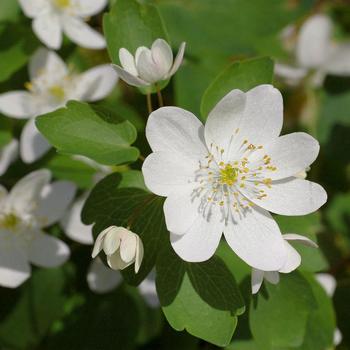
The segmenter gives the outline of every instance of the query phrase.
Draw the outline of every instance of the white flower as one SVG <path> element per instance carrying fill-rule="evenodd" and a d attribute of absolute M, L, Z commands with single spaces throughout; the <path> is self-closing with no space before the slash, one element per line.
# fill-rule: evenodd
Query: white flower
<path fill-rule="evenodd" d="M 304 215 L 317 210 L 326 200 L 327 195 L 322 187 L 315 183 L 292 176 L 304 169 L 315 160 L 319 151 L 318 141 L 306 134 L 298 132 L 279 137 L 283 121 L 283 103 L 281 93 L 270 85 L 261 85 L 245 93 L 239 90 L 233 90 L 222 99 L 209 114 L 205 127 L 193 114 L 180 108 L 172 107 L 160 108 L 150 115 L 146 128 L 146 136 L 153 152 L 146 158 L 142 169 L 146 185 L 155 194 L 167 197 L 164 206 L 165 219 L 173 248 L 182 259 L 192 262 L 206 261 L 214 254 L 223 232 L 228 243 L 235 253 L 252 267 L 266 271 L 277 271 L 286 263 L 287 255 L 284 241 L 278 227 L 268 211 L 283 215 Z"/>
<path fill-rule="evenodd" d="M 18 140 L 14 139 L 11 141 L 1 149 L 0 150 L 0 176 L 4 174 L 7 170 L 10 164 L 17 158 L 18 152 Z"/>
<path fill-rule="evenodd" d="M 101 232 L 96 239 L 92 254 L 93 259 L 103 250 L 107 257 L 107 262 L 110 267 L 115 270 L 121 270 L 135 263 L 135 273 L 138 273 L 143 257 L 143 245 L 141 240 L 138 235 L 123 227 L 110 226 Z"/>
<path fill-rule="evenodd" d="M 296 85 L 303 79 L 310 70 L 316 71 L 312 78 L 312 85 L 317 86 L 322 85 L 324 79 L 327 74 L 346 76 L 350 76 L 350 42 L 332 42 L 333 25 L 330 18 L 324 15 L 317 14 L 309 18 L 301 27 L 294 50 L 295 50 L 296 65 L 295 67 L 280 63 L 275 65 L 275 73 L 286 80 L 290 85 Z"/>
<path fill-rule="evenodd" d="M 14 91 L 5 93 L 0 95 L 0 112 L 11 117 L 19 119 L 25 119 L 30 118 L 28 122 L 23 129 L 20 141 L 20 153 L 21 157 L 26 163 L 30 163 L 38 159 L 47 152 L 50 146 L 46 140 L 39 132 L 36 128 L 34 117 L 38 115 L 53 111 L 58 108 L 64 106 L 68 100 L 73 100 L 94 101 L 102 99 L 110 93 L 117 81 L 117 76 L 113 69 L 108 65 L 100 65 L 88 70 L 81 74 L 72 74 L 66 65 L 56 53 L 43 49 L 39 49 L 32 57 L 29 64 L 29 74 L 31 82 L 26 84 L 28 91 Z"/>
<path fill-rule="evenodd" d="M 95 49 L 101 49 L 105 48 L 106 44 L 104 37 L 85 23 L 84 19 L 99 13 L 106 5 L 108 0 L 18 0 L 26 16 L 33 18 L 32 25 L 33 30 L 39 39 L 48 47 L 56 50 L 60 48 L 62 43 L 62 36 L 63 32 L 76 44 L 86 48 Z"/>
<path fill-rule="evenodd" d="M 4 187 L 0 187 L 0 286 L 15 288 L 24 282 L 31 274 L 30 263 L 42 267 L 55 267 L 60 265 L 68 259 L 70 251 L 67 245 L 55 237 L 45 234 L 42 230 L 58 221 L 75 195 L 75 187 L 71 182 L 60 181 L 49 184 L 50 178 L 50 172 L 46 170 L 40 170 L 31 173 L 19 181 L 8 194 Z"/>
<path fill-rule="evenodd" d="M 174 61 L 172 51 L 168 43 L 162 39 L 156 39 L 152 45 L 151 49 L 142 46 L 137 49 L 134 57 L 127 49 L 123 48 L 119 49 L 119 59 L 122 66 L 113 65 L 120 78 L 130 85 L 135 86 L 147 86 L 169 78 L 177 71 L 182 62 L 185 48 L 185 43 L 183 42 L 180 46 L 178 53 Z"/>
<path fill-rule="evenodd" d="M 295 241 L 314 248 L 318 247 L 316 243 L 306 237 L 296 234 L 289 233 L 283 235 L 285 246 L 287 253 L 287 259 L 282 267 L 277 271 L 264 271 L 253 268 L 251 278 L 252 293 L 255 294 L 258 292 L 263 282 L 264 277 L 269 283 L 276 284 L 279 282 L 279 273 L 289 273 L 295 270 L 301 263 L 301 257 L 299 253 L 287 241 Z"/>
<path fill-rule="evenodd" d="M 324 289 L 326 292 L 328 296 L 333 297 L 334 293 L 336 289 L 336 279 L 331 275 L 327 273 L 318 273 L 317 275 L 316 273 L 316 278 L 319 283 Z M 337 327 L 334 332 L 334 334 L 333 341 L 335 346 L 339 345 L 342 341 L 343 337 L 341 332 Z"/>

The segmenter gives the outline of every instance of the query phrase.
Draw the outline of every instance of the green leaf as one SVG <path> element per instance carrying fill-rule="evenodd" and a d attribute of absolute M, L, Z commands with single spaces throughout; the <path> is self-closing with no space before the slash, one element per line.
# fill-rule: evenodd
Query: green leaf
<path fill-rule="evenodd" d="M 129 225 L 131 230 L 139 235 L 142 240 L 144 247 L 144 258 L 139 272 L 135 274 L 133 265 L 123 271 L 124 278 L 131 284 L 137 285 L 147 276 L 154 266 L 159 249 L 164 243 L 164 241 L 169 239 L 169 234 L 166 228 L 163 212 L 163 205 L 164 199 L 151 194 L 143 189 L 136 188 L 119 188 L 122 181 L 122 175 L 114 173 L 108 176 L 98 183 L 92 191 L 86 202 L 82 212 L 82 219 L 85 224 L 91 224 L 95 223 L 93 230 L 95 237 L 104 229 L 109 226 L 113 225 L 127 227 Z M 142 188 L 144 184 L 140 183 L 140 187 Z"/>
<path fill-rule="evenodd" d="M 245 91 L 247 91 L 256 86 L 262 84 L 267 84 L 272 82 L 273 74 L 273 61 L 266 57 L 253 59 L 240 62 L 235 62 L 228 67 L 216 77 L 216 78 L 209 86 L 203 95 L 201 103 L 201 113 L 204 119 L 216 104 L 229 92 L 234 89 L 239 89 Z"/>
<path fill-rule="evenodd" d="M 326 216 L 329 223 L 334 230 L 340 233 L 345 234 L 349 231 L 350 209 L 350 193 L 342 193 L 335 196 L 327 208 L 326 212 Z"/>
<path fill-rule="evenodd" d="M 20 9 L 18 1 L 8 0 L 2 0 L 0 4 L 0 22 L 7 21 L 5 22 L 17 20 L 20 13 Z"/>
<path fill-rule="evenodd" d="M 69 156 L 63 155 L 58 154 L 49 160 L 45 165 L 52 173 L 55 178 L 62 180 L 67 180 L 72 181 L 81 188 L 84 189 L 90 188 L 93 183 L 93 178 L 96 173 L 96 169 L 91 167 L 82 161 L 76 160 Z"/>
<path fill-rule="evenodd" d="M 312 311 L 307 322 L 305 337 L 302 346 L 298 349 L 303 350 L 318 350 L 331 349 L 333 345 L 333 340 L 335 328 L 335 316 L 331 300 L 323 288 L 315 279 L 312 274 L 304 274 L 310 284 L 317 303 L 317 308 Z"/>
<path fill-rule="evenodd" d="M 0 148 L 3 147 L 8 144 L 11 140 L 12 139 L 12 135 L 10 127 L 10 123 L 8 119 L 1 116 L 0 117 Z"/>
<path fill-rule="evenodd" d="M 137 134 L 133 125 L 127 121 L 121 123 L 117 123 L 114 116 L 99 108 L 99 107 L 80 102 L 70 101 L 66 107 L 41 116 L 37 118 L 36 123 L 37 127 L 53 146 L 63 153 L 84 155 L 96 161 L 101 164 L 111 165 L 124 163 L 134 161 L 138 158 L 139 152 L 136 148 L 130 146 L 136 139 Z"/>
<path fill-rule="evenodd" d="M 38 42 L 31 30 L 28 30 L 28 27 L 16 24 L 10 24 L 8 25 L 0 24 L 0 40 L 1 44 L 0 55 L 0 82 L 5 81 L 11 77 L 13 73 L 14 73 L 27 64 L 30 57 L 38 46 Z"/>
<path fill-rule="evenodd" d="M 104 33 L 106 37 L 108 51 L 113 63 L 119 64 L 119 49 L 124 47 L 134 54 L 137 48 L 141 46 L 150 47 L 154 40 L 161 38 L 167 40 L 167 35 L 165 31 L 163 23 L 158 10 L 155 6 L 149 4 L 141 3 L 135 0 L 117 0 L 109 13 L 104 15 L 103 22 Z"/>
<path fill-rule="evenodd" d="M 321 220 L 320 213 L 316 212 L 311 214 L 303 216 L 295 217 L 275 215 L 274 217 L 276 220 L 283 234 L 286 233 L 296 233 L 307 237 L 317 243 L 317 233 L 319 233 L 321 229 Z M 329 267 L 326 259 L 320 248 L 316 249 L 305 246 L 302 244 L 291 241 L 288 242 L 301 254 L 302 262 L 300 268 L 302 270 L 317 272 L 325 270 Z"/>
<path fill-rule="evenodd" d="M 265 282 L 267 294 L 262 291 L 260 291 L 256 299 L 251 303 L 250 312 L 250 327 L 254 338 L 257 343 L 262 349 L 292 347 L 297 347 L 302 345 L 306 333 L 307 323 L 311 313 L 317 306 L 310 283 L 298 272 L 294 272 L 288 275 L 280 274 L 280 284 L 274 285 Z"/>
<path fill-rule="evenodd" d="M 48 332 L 53 322 L 62 316 L 64 312 L 62 305 L 65 303 L 64 286 L 64 272 L 60 269 L 37 270 L 30 279 L 24 286 L 23 292 L 18 302 L 11 313 L 1 322 L 0 329 L 0 342 L 2 347 L 14 349 L 23 349 L 36 348 L 42 339 Z"/>
<path fill-rule="evenodd" d="M 237 316 L 244 311 L 244 303 L 236 283 L 232 275 L 220 258 L 215 257 L 208 261 L 201 263 L 187 263 L 181 260 L 170 247 L 164 247 L 158 259 L 156 268 L 157 274 L 156 284 L 158 293 L 165 316 L 172 327 L 179 331 L 184 330 L 193 335 L 219 346 L 224 346 L 229 344 L 237 324 Z"/>

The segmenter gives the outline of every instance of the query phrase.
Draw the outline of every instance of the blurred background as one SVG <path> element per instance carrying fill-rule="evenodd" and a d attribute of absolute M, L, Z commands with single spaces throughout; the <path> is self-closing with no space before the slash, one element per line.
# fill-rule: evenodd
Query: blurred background
<path fill-rule="evenodd" d="M 350 126 L 350 4 L 348 0 L 311 1 L 305 0 L 156 0 L 147 2 L 156 4 L 164 20 L 175 52 L 183 40 L 187 43 L 184 63 L 163 93 L 165 105 L 176 105 L 191 111 L 201 118 L 200 108 L 202 95 L 216 76 L 232 62 L 259 56 L 270 56 L 275 62 L 274 84 L 284 95 L 285 117 L 283 133 L 306 130 L 320 141 L 321 149 L 318 159 L 307 172 L 307 178 L 319 183 L 326 189 L 329 197 L 327 204 L 316 213 L 303 217 L 289 217 L 277 218 L 283 232 L 296 231 L 318 240 L 321 249 L 316 253 L 302 250 L 303 266 L 314 272 L 327 272 L 336 278 L 336 286 L 333 299 L 338 327 L 342 335 L 338 349 L 350 349 Z M 217 348 L 186 333 L 173 331 L 165 320 L 153 291 L 143 290 L 120 283 L 117 288 L 104 293 L 92 291 L 86 277 L 91 263 L 91 245 L 76 242 L 63 233 L 62 225 L 56 224 L 49 231 L 69 244 L 72 254 L 69 261 L 57 269 L 33 269 L 32 278 L 17 289 L 0 288 L 0 349 L 145 349 L 213 349 Z M 29 80 L 27 65 L 35 50 L 42 45 L 31 30 L 31 20 L 25 16 L 16 0 L 0 0 L 0 93 L 23 89 Z M 32 164 L 25 164 L 18 157 L 0 178 L 0 183 L 9 188 L 30 171 L 41 168 L 50 168 L 55 178 L 73 181 L 81 193 L 92 188 L 96 180 L 97 168 L 80 160 L 52 151 Z M 130 120 L 138 130 L 137 145 L 145 155 L 149 152 L 143 132 L 147 116 L 145 97 L 120 80 L 110 95 L 98 103 L 123 120 Z M 79 47 L 65 37 L 62 47 L 58 52 L 72 70 L 79 72 L 110 61 L 106 50 L 90 50 Z M 19 139 L 25 121 L 0 115 L 0 147 L 4 148 L 14 138 Z M 240 322 L 234 337 L 235 341 L 249 338 L 246 322 Z M 102 32 L 102 13 L 89 18 L 89 25 Z M 227 349 L 256 349 L 233 342 Z M 130 167 L 122 166 L 112 170 L 125 171 Z M 130 168 L 139 169 L 140 163 L 136 162 Z"/>

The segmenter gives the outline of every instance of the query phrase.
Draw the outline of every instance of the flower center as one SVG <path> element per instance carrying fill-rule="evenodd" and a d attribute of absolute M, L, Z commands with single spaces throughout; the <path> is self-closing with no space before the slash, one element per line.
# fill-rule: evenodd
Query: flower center
<path fill-rule="evenodd" d="M 48 91 L 55 99 L 59 101 L 63 101 L 65 97 L 65 92 L 61 85 L 54 85 L 50 87 L 49 87 Z"/>
<path fill-rule="evenodd" d="M 7 213 L 9 214 L 5 214 L 1 219 L 0 217 L 0 227 L 12 231 L 14 231 L 20 222 L 20 218 L 13 213 Z"/>
<path fill-rule="evenodd" d="M 219 174 L 220 172 L 220 177 L 219 181 L 221 184 L 225 184 L 229 186 L 232 186 L 237 180 L 239 172 L 239 169 L 234 167 L 233 168 L 231 164 L 227 164 L 222 168 L 220 169 Z"/>
<path fill-rule="evenodd" d="M 70 0 L 53 0 L 54 4 L 59 8 L 66 8 L 70 6 Z"/>

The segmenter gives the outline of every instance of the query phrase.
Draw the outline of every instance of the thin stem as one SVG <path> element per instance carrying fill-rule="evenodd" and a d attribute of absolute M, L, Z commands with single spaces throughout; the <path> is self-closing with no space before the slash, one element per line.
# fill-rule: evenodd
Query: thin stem
<path fill-rule="evenodd" d="M 148 113 L 151 114 L 153 110 L 152 106 L 152 102 L 151 95 L 150 93 L 147 93 L 147 103 Z"/>
<path fill-rule="evenodd" d="M 163 99 L 158 83 L 156 83 L 155 86 L 156 86 L 157 94 L 158 99 L 159 107 L 163 107 L 164 105 Z"/>

